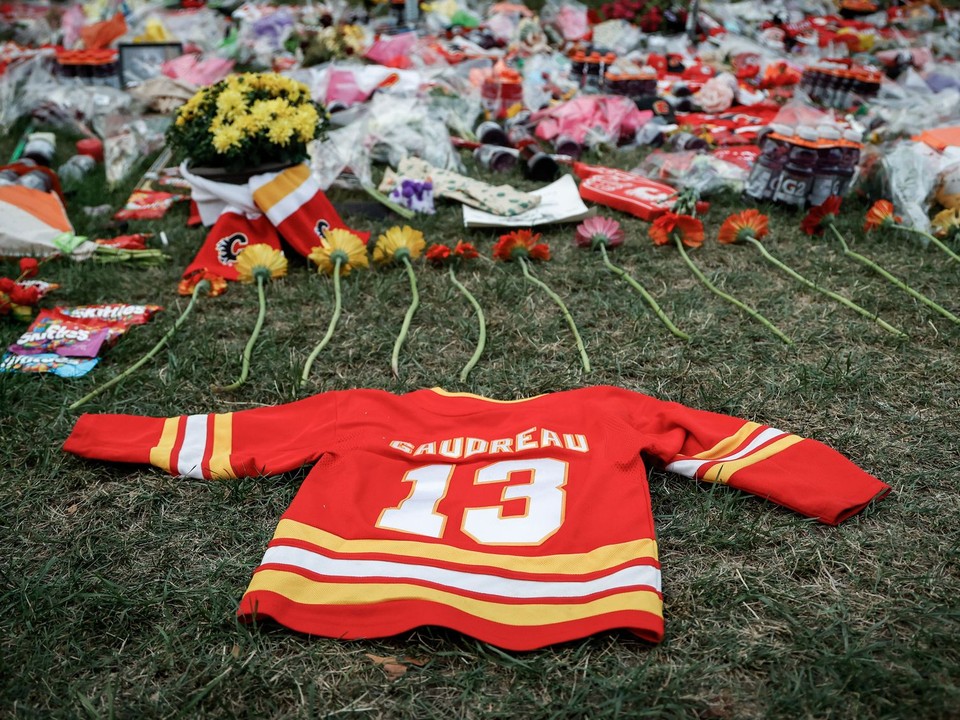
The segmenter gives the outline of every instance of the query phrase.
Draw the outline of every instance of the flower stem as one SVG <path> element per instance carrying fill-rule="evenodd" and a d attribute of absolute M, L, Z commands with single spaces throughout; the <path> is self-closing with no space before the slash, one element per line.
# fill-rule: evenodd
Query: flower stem
<path fill-rule="evenodd" d="M 320 352 L 324 349 L 331 339 L 333 335 L 341 313 L 342 302 L 341 295 L 340 272 L 343 260 L 339 255 L 335 255 L 334 262 L 333 276 L 335 304 L 333 313 L 326 333 L 322 339 L 315 347 L 308 357 L 302 373 L 301 382 L 301 386 L 306 385 L 313 364 Z"/>
<path fill-rule="evenodd" d="M 925 295 L 917 291 L 881 267 L 872 260 L 850 249 L 843 236 L 837 229 L 833 223 L 829 223 L 829 227 L 840 243 L 844 254 L 868 267 L 902 290 L 956 324 L 960 324 L 960 318 L 955 315 Z"/>
<path fill-rule="evenodd" d="M 245 383 L 249 375 L 250 361 L 253 348 L 257 340 L 265 319 L 266 305 L 264 290 L 264 278 L 260 275 L 256 275 L 259 306 L 259 313 L 253 330 L 243 352 L 242 359 L 242 365 L 240 377 L 234 382 L 228 385 L 215 388 L 215 392 L 229 392 L 237 389 Z"/>
<path fill-rule="evenodd" d="M 798 281 L 810 288 L 815 290 L 840 303 L 864 317 L 875 321 L 884 329 L 893 334 L 903 337 L 907 337 L 906 333 L 890 325 L 879 317 L 844 296 L 820 286 L 800 274 L 772 255 L 760 241 L 751 237 L 745 238 L 759 249 L 762 255 L 771 263 Z"/>
<path fill-rule="evenodd" d="M 518 258 L 522 268 L 524 275 L 527 280 L 543 289 L 560 308 L 575 338 L 577 347 L 580 354 L 582 364 L 585 372 L 589 373 L 591 370 L 590 362 L 586 352 L 584 344 L 576 325 L 568 309 L 560 297 L 543 282 L 530 273 L 527 259 L 522 256 Z"/>
<path fill-rule="evenodd" d="M 770 321 L 760 313 L 752 308 L 716 287 L 693 262 L 687 253 L 679 236 L 675 241 L 684 260 L 700 281 L 715 294 L 739 308 L 764 325 L 788 346 L 793 344 L 792 340 L 781 331 Z"/>
<path fill-rule="evenodd" d="M 660 320 L 676 337 L 689 341 L 689 335 L 678 329 L 666 315 L 653 297 L 643 286 L 625 271 L 621 268 L 613 264 L 609 259 L 606 247 L 603 243 L 599 243 L 599 246 L 604 264 L 613 272 L 629 283 L 634 289 L 638 291 Z"/>
<path fill-rule="evenodd" d="M 404 264 L 410 284 L 412 299 L 404 318 L 401 330 L 394 345 L 391 361 L 391 367 L 395 376 L 399 378 L 399 351 L 408 333 L 413 316 L 419 304 L 419 296 L 416 278 L 413 267 L 408 257 L 405 254 L 401 259 Z"/>
<path fill-rule="evenodd" d="M 415 215 L 414 211 L 400 205 L 392 200 L 386 195 L 382 193 L 374 187 L 364 184 L 362 187 L 370 196 L 397 214 L 406 219 L 412 219 Z"/>
<path fill-rule="evenodd" d="M 927 239 L 950 257 L 955 262 L 960 262 L 960 256 L 952 250 L 938 238 L 932 234 L 915 228 L 897 224 L 894 224 L 895 228 L 917 234 Z"/>
<path fill-rule="evenodd" d="M 202 279 L 194 288 L 189 303 L 171 327 L 152 348 L 141 359 L 121 373 L 70 405 L 69 409 L 74 410 L 99 394 L 118 383 L 141 367 L 158 353 L 162 348 L 173 336 L 190 314 L 201 291 L 210 289 L 210 282 Z"/>
<path fill-rule="evenodd" d="M 451 280 L 473 307 L 477 316 L 479 328 L 479 332 L 477 346 L 473 354 L 468 362 L 461 371 L 460 378 L 460 382 L 465 382 L 470 372 L 477 363 L 482 354 L 485 347 L 486 332 L 485 317 L 482 309 L 479 303 L 473 294 L 456 278 L 453 265 L 450 265 L 448 270 Z"/>

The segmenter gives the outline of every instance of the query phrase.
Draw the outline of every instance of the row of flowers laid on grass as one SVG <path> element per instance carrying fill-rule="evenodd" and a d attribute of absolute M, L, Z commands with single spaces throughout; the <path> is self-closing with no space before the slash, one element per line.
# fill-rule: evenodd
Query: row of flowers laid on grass
<path fill-rule="evenodd" d="M 478 339 L 475 351 L 460 373 L 464 382 L 484 351 L 486 333 L 485 318 L 478 300 L 457 277 L 455 270 L 460 263 L 480 256 L 475 246 L 459 240 L 453 247 L 437 243 L 428 247 L 422 232 L 407 226 L 391 228 L 378 237 L 372 251 L 373 262 L 380 266 L 395 265 L 405 268 L 412 296 L 391 355 L 391 369 L 399 377 L 399 355 L 420 300 L 413 262 L 422 256 L 433 265 L 447 267 L 451 281 L 473 307 L 478 323 Z M 695 215 L 696 197 L 680 194 L 673 211 L 661 215 L 648 228 L 649 237 L 657 246 L 674 245 L 692 272 L 710 291 L 744 311 L 787 345 L 793 341 L 761 313 L 714 285 L 694 262 L 686 248 L 699 248 L 704 242 L 704 224 Z M 368 248 L 358 236 L 346 229 L 331 229 L 308 256 L 319 272 L 332 277 L 335 301 L 327 332 L 307 357 L 300 384 L 307 385 L 314 362 L 332 338 L 342 311 L 341 278 L 370 264 Z M 719 243 L 753 245 L 767 261 L 797 281 L 873 321 L 892 334 L 906 338 L 906 334 L 843 295 L 830 290 L 805 277 L 774 256 L 761 241 L 769 234 L 768 218 L 753 208 L 728 216 L 717 233 Z M 501 235 L 491 252 L 495 260 L 519 264 L 525 280 L 546 293 L 562 312 L 575 341 L 585 373 L 591 370 L 590 361 L 574 318 L 561 297 L 531 271 L 532 262 L 550 260 L 551 250 L 540 234 L 524 228 Z M 287 273 L 287 260 L 281 251 L 264 244 L 253 244 L 239 254 L 236 265 L 240 281 L 257 285 L 259 307 L 257 321 L 243 352 L 241 374 L 235 382 L 214 389 L 222 392 L 242 387 L 249 375 L 251 357 L 266 315 L 265 284 Z M 589 218 L 577 227 L 574 240 L 579 247 L 598 251 L 606 267 L 636 290 L 670 332 L 685 341 L 690 338 L 672 322 L 642 283 L 611 261 L 608 252 L 624 243 L 625 237 L 618 221 L 604 217 Z M 839 242 L 844 255 L 864 265 L 948 320 L 960 325 L 960 318 L 865 256 L 851 250 L 835 223 L 842 201 L 835 195 L 809 212 L 800 224 L 805 233 L 812 236 L 830 232 Z M 71 405 L 77 407 L 138 369 L 163 347 L 189 315 L 200 293 L 215 295 L 224 291 L 227 283 L 214 275 L 196 279 L 188 305 L 158 344 L 133 366 Z M 871 207 L 866 216 L 864 230 L 893 229 L 918 232 L 901 224 L 890 203 L 881 199 Z M 960 257 L 938 238 L 922 233 L 933 245 L 947 254 L 951 262 L 960 262 Z"/>

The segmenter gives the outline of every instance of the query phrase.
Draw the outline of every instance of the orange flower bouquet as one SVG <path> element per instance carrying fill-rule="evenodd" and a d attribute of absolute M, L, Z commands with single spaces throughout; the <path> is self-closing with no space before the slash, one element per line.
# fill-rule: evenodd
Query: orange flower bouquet
<path fill-rule="evenodd" d="M 529 282 L 541 288 L 559 307 L 574 336 L 584 370 L 589 373 L 591 368 L 584 344 L 573 318 L 563 301 L 548 285 L 534 276 L 529 267 L 531 260 L 550 260 L 549 246 L 540 240 L 541 235 L 530 230 L 516 230 L 501 236 L 493 249 L 494 259 L 506 262 L 516 261 L 521 266 L 525 279 Z"/>

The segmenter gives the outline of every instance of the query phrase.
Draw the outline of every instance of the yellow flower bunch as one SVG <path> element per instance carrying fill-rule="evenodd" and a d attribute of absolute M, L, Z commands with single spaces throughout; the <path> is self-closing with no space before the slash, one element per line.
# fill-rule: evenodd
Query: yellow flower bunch
<path fill-rule="evenodd" d="M 324 110 L 311 99 L 309 88 L 304 84 L 275 73 L 245 73 L 231 76 L 199 91 L 181 107 L 167 135 L 171 147 L 191 159 L 192 164 L 222 167 L 237 167 L 276 162 L 299 162 L 307 157 L 306 144 L 323 135 L 328 118 Z"/>

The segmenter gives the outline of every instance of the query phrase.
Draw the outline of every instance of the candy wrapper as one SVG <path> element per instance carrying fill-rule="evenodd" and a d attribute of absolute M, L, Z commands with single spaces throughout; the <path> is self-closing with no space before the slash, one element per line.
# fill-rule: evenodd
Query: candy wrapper
<path fill-rule="evenodd" d="M 59 356 L 92 358 L 97 356 L 102 346 L 110 337 L 109 324 L 102 321 L 73 319 L 54 310 L 45 310 L 40 312 L 31 325 L 8 350 L 21 355 L 55 354 Z"/>
<path fill-rule="evenodd" d="M 20 355 L 8 352 L 0 360 L 0 373 L 12 372 L 35 373 L 50 373 L 56 376 L 66 378 L 75 378 L 84 376 L 94 368 L 99 362 L 99 358 L 76 358 L 47 353 L 32 355 Z"/>
<path fill-rule="evenodd" d="M 114 303 L 110 304 L 89 305 L 55 308 L 61 315 L 78 320 L 108 323 L 109 343 L 113 341 L 133 326 L 147 323 L 163 307 L 156 305 L 143 305 Z"/>

